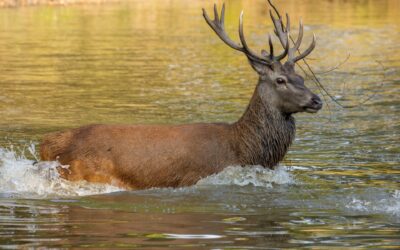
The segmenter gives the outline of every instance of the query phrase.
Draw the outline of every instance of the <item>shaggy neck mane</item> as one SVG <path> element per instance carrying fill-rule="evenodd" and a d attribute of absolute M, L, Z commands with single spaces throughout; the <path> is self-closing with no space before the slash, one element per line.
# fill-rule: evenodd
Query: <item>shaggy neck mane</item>
<path fill-rule="evenodd" d="M 237 122 L 233 124 L 235 135 L 239 142 L 235 146 L 236 152 L 242 165 L 261 165 L 265 167 L 272 168 L 278 164 L 284 157 L 295 136 L 295 121 L 292 116 L 283 114 L 268 104 L 264 104 L 259 95 L 257 87 L 249 104 L 244 114 Z"/>

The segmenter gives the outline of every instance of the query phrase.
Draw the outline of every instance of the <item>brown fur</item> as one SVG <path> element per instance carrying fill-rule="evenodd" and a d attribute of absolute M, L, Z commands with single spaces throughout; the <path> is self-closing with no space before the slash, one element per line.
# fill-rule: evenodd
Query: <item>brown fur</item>
<path fill-rule="evenodd" d="M 64 165 L 69 165 L 69 169 L 59 168 L 62 177 L 72 181 L 85 180 L 92 182 L 109 183 L 127 188 L 140 189 L 155 187 L 175 187 L 193 185 L 201 178 L 219 172 L 226 166 L 238 164 L 244 165 L 253 164 L 260 164 L 266 167 L 273 167 L 283 158 L 294 136 L 294 123 L 292 117 L 285 117 L 277 111 L 272 111 L 264 106 L 259 96 L 257 88 L 245 113 L 239 121 L 233 124 L 198 124 L 167 126 L 147 125 L 92 125 L 47 135 L 40 146 L 41 160 L 57 160 Z"/>
<path fill-rule="evenodd" d="M 293 140 L 295 135 L 295 119 L 290 115 L 284 115 L 279 111 L 274 109 L 270 106 L 263 103 L 259 95 L 255 93 L 246 111 L 239 121 L 234 126 L 236 138 L 236 152 L 238 152 L 240 164 L 245 165 L 261 165 L 265 167 L 272 168 L 278 164 L 284 157 L 287 152 L 289 147 Z M 256 92 L 261 90 L 256 89 Z"/>

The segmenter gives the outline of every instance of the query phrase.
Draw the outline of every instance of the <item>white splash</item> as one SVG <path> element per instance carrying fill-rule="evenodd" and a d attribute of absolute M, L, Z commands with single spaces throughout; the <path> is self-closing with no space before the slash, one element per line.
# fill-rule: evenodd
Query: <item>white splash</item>
<path fill-rule="evenodd" d="M 35 151 L 35 146 L 32 144 L 21 150 L 12 147 L 8 148 L 0 148 L 0 196 L 6 196 L 28 198 L 70 197 L 82 196 L 114 192 L 124 190 L 111 185 L 91 183 L 85 181 L 75 182 L 71 182 L 60 177 L 56 167 L 68 167 L 62 166 L 56 161 L 41 162 L 34 164 L 34 160 L 29 159 L 24 155 L 32 155 L 37 161 L 38 157 Z M 287 167 L 279 167 L 275 170 L 266 169 L 260 166 L 249 166 L 245 167 L 237 166 L 231 166 L 226 168 L 220 173 L 204 178 L 197 183 L 198 186 L 205 185 L 236 185 L 241 186 L 250 185 L 264 187 L 272 187 L 273 184 L 291 184 L 295 182 Z"/>
<path fill-rule="evenodd" d="M 26 198 L 61 197 L 82 196 L 121 191 L 121 189 L 110 185 L 89 183 L 85 181 L 75 182 L 68 181 L 60 177 L 56 168 L 62 165 L 55 161 L 34 163 L 34 161 L 26 158 L 23 154 L 19 154 L 12 147 L 8 149 L 0 148 L 0 193 L 3 195 Z M 36 154 L 34 150 L 34 146 L 30 145 L 27 149 L 36 159 Z"/>
<path fill-rule="evenodd" d="M 244 167 L 238 166 L 229 166 L 219 173 L 212 175 L 200 180 L 196 185 L 235 185 L 244 186 L 249 185 L 272 188 L 272 184 L 291 184 L 295 183 L 293 175 L 289 172 L 287 167 L 281 166 L 274 170 L 267 169 L 261 166 L 257 165 L 258 166 L 248 166 Z"/>
<path fill-rule="evenodd" d="M 367 213 L 382 213 L 392 215 L 398 217 L 400 216 L 400 190 L 394 190 L 393 192 L 387 195 L 383 198 L 376 198 L 373 196 L 368 198 L 362 197 L 353 197 L 349 203 L 344 206 L 349 209 Z"/>

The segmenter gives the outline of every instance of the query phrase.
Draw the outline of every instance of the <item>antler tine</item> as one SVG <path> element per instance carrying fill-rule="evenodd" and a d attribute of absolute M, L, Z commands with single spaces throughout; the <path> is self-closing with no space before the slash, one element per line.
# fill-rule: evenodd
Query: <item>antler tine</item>
<path fill-rule="evenodd" d="M 270 34 L 268 34 L 268 40 L 270 51 L 269 55 L 264 49 L 262 50 L 261 51 L 262 56 L 263 56 L 267 58 L 271 58 L 269 59 L 274 60 L 274 50 L 272 40 L 272 38 Z"/>
<path fill-rule="evenodd" d="M 287 19 L 286 30 L 288 32 L 290 32 L 290 18 L 287 12 L 286 15 L 286 21 Z M 283 28 L 283 25 L 282 26 Z"/>
<path fill-rule="evenodd" d="M 222 23 L 219 17 L 216 4 L 214 4 L 214 9 L 213 7 L 214 12 L 214 16 L 215 20 L 219 20 L 220 23 L 222 24 Z M 224 3 L 223 6 L 221 10 L 221 16 L 225 13 L 223 13 L 224 11 Z"/>
<path fill-rule="evenodd" d="M 223 3 L 221 10 L 221 15 L 220 22 L 222 25 L 223 26 L 224 26 L 225 12 L 225 3 Z M 214 8 L 216 11 L 216 4 L 214 4 Z"/>
<path fill-rule="evenodd" d="M 216 4 L 214 4 L 214 20 L 211 20 L 203 7 L 203 15 L 207 23 L 214 31 L 222 41 L 230 47 L 234 49 L 242 52 L 250 59 L 266 65 L 271 65 L 273 61 L 268 58 L 264 58 L 259 56 L 251 50 L 248 46 L 244 37 L 243 30 L 243 10 L 241 13 L 239 20 L 239 35 L 242 45 L 235 43 L 227 34 L 225 30 L 224 24 L 224 20 L 225 4 L 223 4 L 220 18 L 218 15 Z"/>
<path fill-rule="evenodd" d="M 285 33 L 284 29 L 283 24 L 281 17 L 278 19 L 275 18 L 271 10 L 270 11 L 270 15 L 274 25 L 274 31 L 277 36 L 279 39 L 284 49 L 283 53 L 276 57 L 274 59 L 278 61 L 282 59 L 288 54 L 289 50 L 289 31 L 288 29 Z M 289 25 L 290 27 L 290 20 L 288 19 L 287 18 L 287 22 Z"/>
<path fill-rule="evenodd" d="M 213 30 L 222 41 L 230 47 L 234 49 L 239 51 L 244 52 L 243 48 L 230 39 L 226 33 L 224 27 L 224 18 L 225 4 L 223 4 L 221 12 L 221 19 L 219 19 L 216 4 L 214 4 L 214 20 L 211 20 L 208 15 L 204 8 L 202 9 L 203 13 L 203 15 L 207 23 Z"/>
<path fill-rule="evenodd" d="M 276 7 L 273 5 L 271 0 L 268 0 L 268 2 L 273 9 L 277 16 L 278 16 L 279 20 L 276 19 L 271 10 L 270 11 L 270 15 L 274 25 L 275 29 L 275 33 L 278 37 L 283 47 L 289 47 L 290 39 L 289 41 L 290 23 L 290 17 L 286 12 L 286 28 L 284 27 L 281 16 L 278 11 Z M 314 48 L 316 43 L 315 34 L 313 34 L 313 39 L 311 45 L 302 53 L 296 57 L 295 55 L 299 48 L 301 44 L 303 36 L 303 24 L 301 20 L 300 20 L 298 37 L 295 43 L 293 48 L 289 48 L 287 54 L 288 52 L 288 61 L 295 63 L 296 62 L 304 58 L 311 53 Z M 287 33 L 285 38 L 283 35 L 281 35 Z"/>
<path fill-rule="evenodd" d="M 247 45 L 247 43 L 244 36 L 243 29 L 243 10 L 242 10 L 239 17 L 239 37 L 243 47 L 244 47 L 245 50 L 250 51 L 250 50 Z"/>
<path fill-rule="evenodd" d="M 302 53 L 296 57 L 291 60 L 294 62 L 294 63 L 304 58 L 312 52 L 315 47 L 316 43 L 316 37 L 314 33 L 313 34 L 313 39 L 309 47 Z"/>
<path fill-rule="evenodd" d="M 239 19 L 239 37 L 241 42 L 244 49 L 247 53 L 249 55 L 253 58 L 260 59 L 262 59 L 251 50 L 248 46 L 244 36 L 243 27 L 243 12 L 242 10 Z"/>
<path fill-rule="evenodd" d="M 270 34 L 268 34 L 268 38 L 270 50 L 270 54 L 271 60 L 274 56 L 274 50 L 272 40 L 272 38 Z"/>
<path fill-rule="evenodd" d="M 299 25 L 298 37 L 294 47 L 296 51 L 298 49 L 299 49 L 300 46 L 302 41 L 303 35 L 303 24 L 301 19 L 300 18 Z"/>
<path fill-rule="evenodd" d="M 290 48 L 288 54 L 288 61 L 292 61 L 295 62 L 294 60 L 296 53 L 299 48 L 300 47 L 303 36 L 303 27 L 302 22 L 300 19 L 299 30 L 298 37 L 294 45 L 294 47 Z"/>
<path fill-rule="evenodd" d="M 273 5 L 271 0 L 267 0 L 269 4 L 274 10 L 278 17 L 279 18 L 281 18 L 281 16 L 279 12 L 275 6 Z"/>
<path fill-rule="evenodd" d="M 281 18 L 277 19 L 274 16 L 271 10 L 270 11 L 270 15 L 275 29 L 274 30 L 275 33 L 279 39 L 283 47 L 284 46 L 285 48 L 286 44 L 286 43 L 283 30 Z"/>
<path fill-rule="evenodd" d="M 279 61 L 285 57 L 287 54 L 288 56 L 289 50 L 289 33 L 285 33 L 286 44 L 285 45 L 281 44 L 284 46 L 284 50 L 279 56 L 275 57 L 275 60 Z"/>

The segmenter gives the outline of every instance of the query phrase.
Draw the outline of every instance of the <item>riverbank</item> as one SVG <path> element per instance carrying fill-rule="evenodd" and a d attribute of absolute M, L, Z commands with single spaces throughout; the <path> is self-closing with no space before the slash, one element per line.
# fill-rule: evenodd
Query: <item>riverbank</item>
<path fill-rule="evenodd" d="M 0 7 L 20 7 L 24 6 L 45 5 L 59 5 L 80 4 L 84 4 L 88 3 L 95 4 L 99 4 L 109 2 L 117 2 L 120 0 L 0 0 Z"/>

